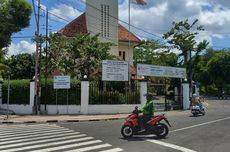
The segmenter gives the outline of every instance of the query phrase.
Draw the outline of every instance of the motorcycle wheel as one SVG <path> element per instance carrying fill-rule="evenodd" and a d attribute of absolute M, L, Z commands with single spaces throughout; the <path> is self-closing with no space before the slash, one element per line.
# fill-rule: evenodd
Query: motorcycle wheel
<path fill-rule="evenodd" d="M 203 115 L 205 115 L 205 111 L 203 109 L 202 114 Z"/>
<path fill-rule="evenodd" d="M 168 134 L 168 130 L 169 132 L 168 127 L 168 126 L 162 123 L 159 123 L 158 126 L 159 128 L 156 134 L 158 138 L 165 138 Z"/>
<path fill-rule="evenodd" d="M 122 136 L 125 138 L 131 138 L 133 135 L 133 128 L 130 126 L 122 126 L 121 131 Z"/>
<path fill-rule="evenodd" d="M 193 116 L 196 117 L 198 116 L 197 113 L 193 113 Z"/>

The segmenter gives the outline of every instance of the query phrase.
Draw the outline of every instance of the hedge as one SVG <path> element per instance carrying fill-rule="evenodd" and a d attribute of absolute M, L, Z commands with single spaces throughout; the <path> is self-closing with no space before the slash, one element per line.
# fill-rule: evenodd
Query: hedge
<path fill-rule="evenodd" d="M 30 102 L 30 80 L 10 80 L 10 104 L 29 104 Z M 41 94 L 41 104 L 43 104 L 45 100 L 45 96 L 47 96 L 47 104 L 54 105 L 56 104 L 56 91 L 53 87 L 53 79 L 48 79 L 47 84 L 47 93 L 45 87 L 45 82 L 43 79 L 41 82 L 42 87 Z M 68 104 L 74 104 L 79 105 L 80 103 L 80 97 L 81 93 L 80 86 L 80 81 L 78 80 L 71 80 L 71 87 L 68 91 Z M 60 105 L 66 105 L 67 103 L 67 90 L 57 90 L 57 103 Z M 4 81 L 3 84 L 2 89 L 2 93 L 3 103 L 7 103 L 7 101 L 8 81 Z"/>
<path fill-rule="evenodd" d="M 57 96 L 57 104 L 60 105 L 67 105 L 67 89 L 53 89 L 53 79 L 48 79 L 47 84 L 47 93 L 45 87 L 45 82 L 43 79 L 42 82 L 41 101 L 41 104 L 44 104 L 45 100 L 45 96 L 47 96 L 47 104 L 51 105 L 55 105 L 56 103 L 56 94 Z M 68 88 L 68 104 L 80 105 L 81 91 L 81 84 L 80 80 L 71 80 L 71 86 L 69 90 Z"/>
<path fill-rule="evenodd" d="M 139 92 L 132 92 L 130 91 L 125 94 L 117 91 L 96 91 L 98 92 L 90 93 L 89 101 L 90 99 L 89 104 L 140 104 L 140 96 Z"/>
<path fill-rule="evenodd" d="M 30 80 L 10 80 L 10 94 L 9 103 L 12 104 L 29 104 L 30 102 Z M 5 80 L 2 85 L 2 102 L 6 104 L 7 103 L 8 89 L 8 82 L 9 81 Z"/>

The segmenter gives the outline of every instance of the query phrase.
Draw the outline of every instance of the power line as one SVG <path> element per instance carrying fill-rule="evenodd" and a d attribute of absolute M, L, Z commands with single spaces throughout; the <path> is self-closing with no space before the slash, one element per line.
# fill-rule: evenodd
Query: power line
<path fill-rule="evenodd" d="M 30 38 L 33 38 L 35 36 L 14 36 L 10 38 L 15 39 Z"/>

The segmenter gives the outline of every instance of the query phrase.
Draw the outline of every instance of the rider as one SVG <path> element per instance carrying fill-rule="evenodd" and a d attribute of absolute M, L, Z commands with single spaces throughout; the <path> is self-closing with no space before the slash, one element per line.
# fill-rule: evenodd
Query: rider
<path fill-rule="evenodd" d="M 147 99 L 147 100 L 144 106 L 140 111 L 139 109 L 139 113 L 143 113 L 142 117 L 141 115 L 140 118 L 139 118 L 140 120 L 140 124 L 141 128 L 143 128 L 145 124 L 149 121 L 154 114 L 155 110 L 155 106 L 153 102 L 153 95 L 148 93 L 146 94 L 145 95 Z"/>
<path fill-rule="evenodd" d="M 198 98 L 198 102 L 197 105 L 199 106 L 200 110 L 205 109 L 203 108 L 202 97 L 199 96 Z"/>

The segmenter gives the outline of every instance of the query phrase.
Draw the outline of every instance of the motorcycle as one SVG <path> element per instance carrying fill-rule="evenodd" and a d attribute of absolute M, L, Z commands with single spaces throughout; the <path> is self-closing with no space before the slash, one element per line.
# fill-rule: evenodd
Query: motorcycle
<path fill-rule="evenodd" d="M 143 126 L 144 128 L 142 131 L 139 121 L 138 107 L 136 107 L 132 114 L 128 115 L 123 124 L 121 129 L 121 133 L 124 138 L 130 138 L 134 135 L 146 135 L 153 134 L 157 136 L 159 138 L 163 138 L 167 136 L 169 131 L 168 126 L 171 127 L 171 126 L 165 115 L 163 114 L 155 116 L 154 116 Z M 162 119 L 163 120 L 168 124 L 162 123 Z"/>
<path fill-rule="evenodd" d="M 199 105 L 195 105 L 191 107 L 191 113 L 192 113 L 194 117 L 196 117 L 201 114 L 201 115 L 205 115 L 205 109 L 200 107 Z"/>

